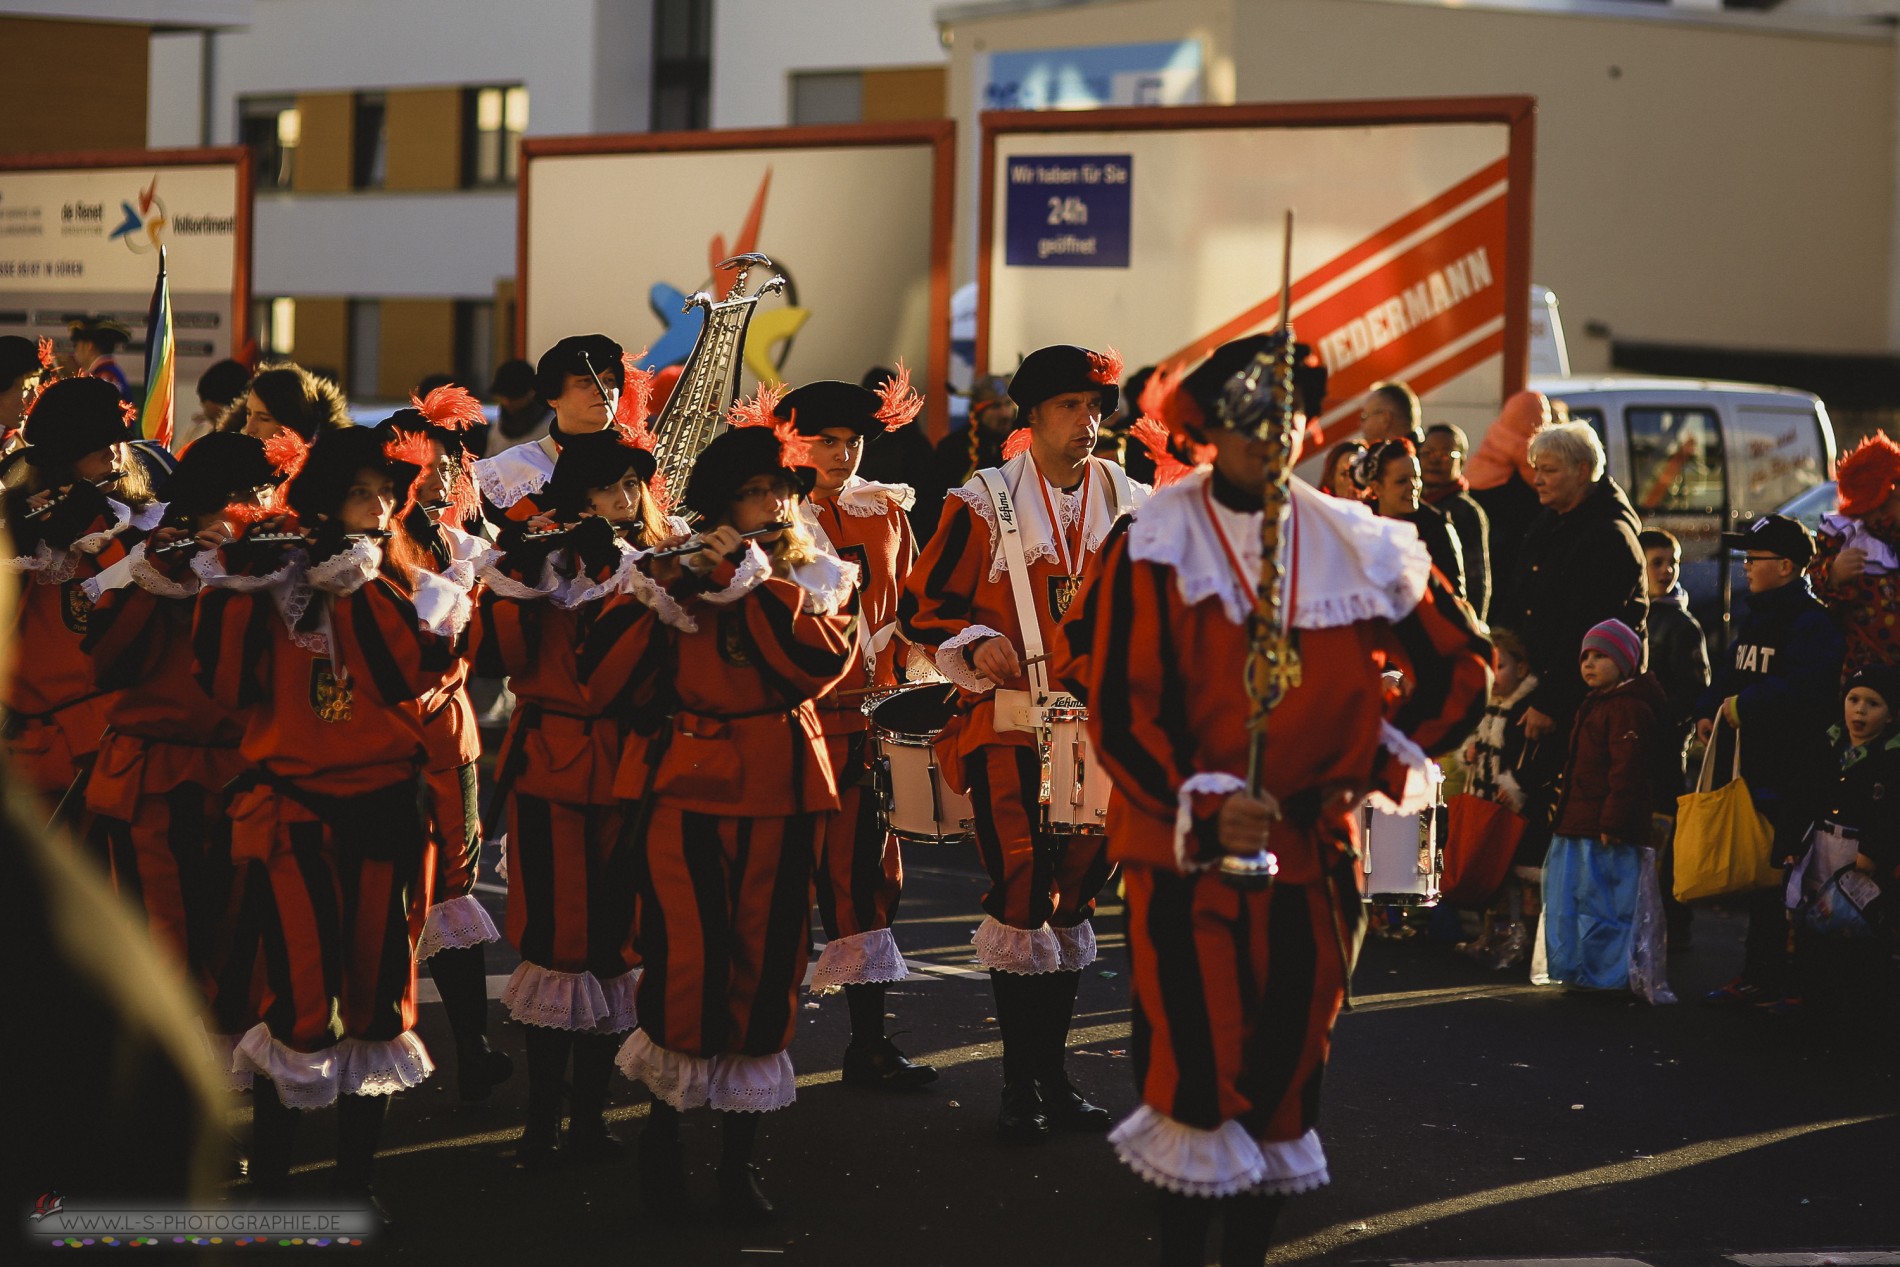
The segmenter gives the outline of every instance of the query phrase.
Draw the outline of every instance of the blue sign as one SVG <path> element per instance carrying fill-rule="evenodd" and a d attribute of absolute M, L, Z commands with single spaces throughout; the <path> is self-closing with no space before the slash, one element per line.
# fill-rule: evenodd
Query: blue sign
<path fill-rule="evenodd" d="M 1195 104 L 1201 99 L 1202 48 L 1197 40 L 998 51 L 978 61 L 978 98 L 982 110 L 1058 109 Z"/>
<path fill-rule="evenodd" d="M 1047 267 L 1129 267 L 1133 156 L 1125 154 L 1072 156 L 1022 155 L 1006 159 L 1005 262 L 1012 266 Z"/>

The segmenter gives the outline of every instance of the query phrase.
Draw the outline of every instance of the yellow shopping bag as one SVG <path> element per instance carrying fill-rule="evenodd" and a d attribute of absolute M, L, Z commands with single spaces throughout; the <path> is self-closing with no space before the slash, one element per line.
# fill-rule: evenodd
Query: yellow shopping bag
<path fill-rule="evenodd" d="M 1771 888 L 1781 883 L 1781 872 L 1770 862 L 1774 831 L 1766 817 L 1757 811 L 1740 771 L 1740 736 L 1737 730 L 1731 777 L 1719 788 L 1712 788 L 1717 745 L 1713 735 L 1706 749 L 1695 791 L 1679 798 L 1674 838 L 1674 894 L 1679 902 Z"/>

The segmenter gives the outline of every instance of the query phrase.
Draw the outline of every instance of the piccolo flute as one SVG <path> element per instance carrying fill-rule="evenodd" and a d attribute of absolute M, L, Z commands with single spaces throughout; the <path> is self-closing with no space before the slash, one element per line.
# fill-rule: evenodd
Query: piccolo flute
<path fill-rule="evenodd" d="M 524 533 L 520 539 L 523 543 L 532 542 L 544 542 L 554 540 L 569 535 L 578 530 L 580 524 L 567 524 L 533 532 Z M 624 536 L 635 529 L 637 525 L 631 522 L 614 525 L 615 535 Z"/>
<path fill-rule="evenodd" d="M 41 517 L 49 513 L 61 503 L 71 497 L 78 482 L 59 493 L 43 505 L 26 513 L 23 518 L 30 520 Z M 115 469 L 92 481 L 85 481 L 102 490 L 126 478 L 126 472 Z"/>
<path fill-rule="evenodd" d="M 222 545 L 239 547 L 274 545 L 301 545 L 310 544 L 312 539 L 309 534 L 290 532 L 257 534 L 229 539 Z M 381 541 L 388 539 L 393 535 L 387 530 L 368 530 L 344 535 L 343 540 L 351 543 L 368 540 Z M 194 536 L 159 547 L 150 553 L 157 554 L 168 554 L 201 545 Z"/>
<path fill-rule="evenodd" d="M 697 538 L 681 545 L 653 552 L 649 557 L 656 559 L 670 559 L 695 554 L 706 547 L 703 539 Z M 740 540 L 751 540 L 788 529 L 793 525 L 786 521 L 776 521 L 757 529 L 740 534 Z"/>

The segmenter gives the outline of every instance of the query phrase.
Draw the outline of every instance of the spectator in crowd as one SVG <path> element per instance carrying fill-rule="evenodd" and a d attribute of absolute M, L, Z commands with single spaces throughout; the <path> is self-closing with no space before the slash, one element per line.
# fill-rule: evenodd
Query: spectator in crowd
<path fill-rule="evenodd" d="M 9 452 L 21 443 L 19 434 L 27 404 L 32 400 L 46 369 L 40 358 L 37 344 L 32 340 L 18 336 L 0 336 L 0 452 Z"/>
<path fill-rule="evenodd" d="M 1363 502 L 1367 500 L 1367 492 L 1358 486 L 1354 473 L 1355 467 L 1366 452 L 1366 446 L 1358 440 L 1347 440 L 1335 445 L 1327 454 L 1319 485 L 1322 491 L 1345 500 Z"/>
<path fill-rule="evenodd" d="M 1900 447 L 1883 432 L 1876 432 L 1837 464 L 1838 512 L 1822 517 L 1818 549 L 1808 571 L 1815 590 L 1842 626 L 1847 640 L 1843 673 L 1849 675 L 1871 665 L 1900 665 L 1900 511 Z"/>
<path fill-rule="evenodd" d="M 874 435 L 866 443 L 859 470 L 860 477 L 872 483 L 901 484 L 916 489 L 930 482 L 933 466 L 933 447 L 928 437 L 925 414 L 920 413 L 915 419 L 895 429 Z M 863 373 L 860 386 L 876 392 L 897 377 L 897 371 L 877 365 Z M 914 502 L 910 514 L 914 532 L 922 533 Z"/>
<path fill-rule="evenodd" d="M 354 427 L 345 396 L 333 381 L 295 364 L 284 363 L 261 371 L 252 378 L 243 400 L 243 432 L 266 442 L 281 429 L 295 432 L 305 443 L 313 443 L 322 430 Z"/>
<path fill-rule="evenodd" d="M 180 455 L 198 438 L 216 429 L 220 420 L 237 400 L 243 396 L 251 378 L 251 370 L 239 361 L 227 357 L 208 367 L 197 381 L 198 409 L 175 431 L 172 447 L 174 452 Z"/>
<path fill-rule="evenodd" d="M 1654 837 L 1666 876 L 1673 873 L 1673 829 L 1678 799 L 1686 789 L 1686 742 L 1693 731 L 1696 706 L 1711 677 L 1704 631 L 1689 610 L 1686 592 L 1679 583 L 1681 552 L 1679 540 L 1665 530 L 1647 529 L 1637 537 L 1644 554 L 1646 586 L 1649 604 L 1646 647 L 1650 668 L 1663 688 L 1668 703 L 1658 719 L 1663 728 L 1659 745 L 1655 803 L 1656 829 Z M 1691 910 L 1665 890 L 1663 899 L 1671 949 L 1687 949 L 1690 940 Z"/>
<path fill-rule="evenodd" d="M 1575 717 L 1544 877 L 1544 937 L 1550 981 L 1577 988 L 1605 990 L 1631 989 L 1652 1002 L 1674 1002 L 1663 980 L 1660 941 L 1651 930 L 1661 910 L 1654 851 L 1649 847 L 1655 739 L 1666 700 L 1653 675 L 1642 671 L 1643 641 L 1637 631 L 1614 618 L 1593 626 L 1583 637 L 1578 672 L 1587 689 Z"/>
<path fill-rule="evenodd" d="M 1445 422 L 1428 427 L 1419 455 L 1424 505 L 1445 515 L 1458 539 L 1466 573 L 1467 600 L 1481 620 L 1487 617 L 1491 584 L 1488 516 L 1471 495 L 1463 467 L 1470 446 L 1463 429 Z"/>
<path fill-rule="evenodd" d="M 1540 682 L 1522 722 L 1529 738 L 1563 741 L 1586 689 L 1575 668 L 1585 633 L 1604 620 L 1619 620 L 1642 636 L 1647 608 L 1643 561 L 1637 539 L 1640 523 L 1622 490 L 1607 476 L 1605 454 L 1596 433 L 1584 423 L 1552 423 L 1533 434 L 1528 449 L 1541 510 L 1520 542 L 1509 606 L 1492 605 L 1498 622 L 1519 632 Z"/>
<path fill-rule="evenodd" d="M 1810 848 L 1787 887 L 1788 904 L 1795 908 L 1795 979 L 1808 1008 L 1849 1018 L 1883 1012 L 1883 973 L 1892 957 L 1888 932 L 1900 883 L 1900 741 L 1900 669 L 1878 664 L 1852 674 L 1843 693 L 1842 720 L 1831 729 L 1833 785 L 1815 822 Z"/>
<path fill-rule="evenodd" d="M 1380 516 L 1405 520 L 1413 525 L 1426 546 L 1435 568 L 1443 575 L 1449 587 L 1461 598 L 1467 597 L 1464 560 L 1457 537 L 1443 513 L 1420 503 L 1421 477 L 1415 449 L 1410 440 L 1397 437 L 1374 446 L 1359 460 L 1358 478 L 1376 498 L 1374 509 Z"/>
<path fill-rule="evenodd" d="M 1533 473 L 1528 454 L 1529 441 L 1536 431 L 1553 420 L 1549 401 L 1535 392 L 1521 392 L 1508 399 L 1500 415 L 1486 431 L 1476 451 L 1471 456 L 1465 470 L 1472 497 L 1486 513 L 1488 521 L 1490 578 L 1489 609 L 1493 615 L 1518 610 L 1511 591 L 1515 579 L 1517 552 L 1530 527 L 1543 509 L 1532 483 Z"/>
<path fill-rule="evenodd" d="M 1565 748 L 1553 740 L 1530 740 L 1520 724 L 1538 683 L 1521 640 L 1510 629 L 1492 628 L 1491 635 L 1498 662 L 1487 711 L 1465 753 L 1468 793 L 1501 803 L 1526 821 L 1509 872 L 1498 894 L 1489 902 L 1483 931 L 1479 937 L 1456 948 L 1496 970 L 1511 966 L 1527 957 L 1540 909 L 1539 887 L 1543 860 L 1549 844 L 1550 807 L 1546 794 L 1564 764 Z"/>
<path fill-rule="evenodd" d="M 1422 444 L 1421 407 L 1417 396 L 1407 384 L 1397 381 L 1375 383 L 1361 406 L 1360 417 L 1363 439 L 1368 446 L 1376 446 L 1382 442 L 1397 438 L 1409 439 L 1416 448 Z"/>
<path fill-rule="evenodd" d="M 922 540 L 934 532 L 947 490 L 961 486 L 978 469 L 1002 465 L 1004 441 L 1015 426 L 1018 408 L 1006 393 L 1007 379 L 989 375 L 974 382 L 970 396 L 968 425 L 948 433 L 934 446 L 930 478 L 918 490 L 918 499 L 911 512 L 912 526 Z"/>
<path fill-rule="evenodd" d="M 106 317 L 94 316 L 73 321 L 69 326 L 75 363 L 80 372 L 110 381 L 119 392 L 121 398 L 129 402 L 133 400 L 130 383 L 113 355 L 130 341 L 129 331 L 122 323 Z"/>
<path fill-rule="evenodd" d="M 538 440 L 547 435 L 554 419 L 554 410 L 540 395 L 536 387 L 534 366 L 526 360 L 512 358 L 497 367 L 488 392 L 498 406 L 499 416 L 495 429 L 499 438 L 498 449 Z"/>
<path fill-rule="evenodd" d="M 1813 592 L 1804 572 L 1815 550 L 1806 526 L 1786 516 L 1767 514 L 1740 533 L 1723 534 L 1724 545 L 1741 551 L 1749 592 L 1748 608 L 1730 653 L 1721 660 L 1696 709 L 1698 734 L 1707 742 L 1715 738 L 1718 717 L 1742 744 L 1740 767 L 1755 806 L 1774 826 L 1772 861 L 1783 868 L 1794 864 L 1829 785 L 1827 732 L 1834 719 L 1845 645 L 1841 630 Z M 1780 1012 L 1799 1008 L 1788 975 L 1788 924 L 1780 890 L 1768 888 L 1753 895 L 1741 974 L 1706 997 L 1720 1004 L 1755 1003 Z"/>

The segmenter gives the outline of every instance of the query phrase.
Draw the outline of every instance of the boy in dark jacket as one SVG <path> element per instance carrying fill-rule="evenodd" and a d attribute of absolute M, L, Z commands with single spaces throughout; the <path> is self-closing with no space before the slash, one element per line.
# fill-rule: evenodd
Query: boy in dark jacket
<path fill-rule="evenodd" d="M 1743 745 L 1740 770 L 1756 807 L 1774 827 L 1773 860 L 1782 867 L 1793 865 L 1817 811 L 1815 794 L 1829 785 L 1827 730 L 1833 724 L 1845 644 L 1840 627 L 1813 593 L 1804 571 L 1814 553 L 1813 537 L 1801 523 L 1785 516 L 1767 514 L 1741 533 L 1723 534 L 1724 545 L 1742 552 L 1750 596 L 1732 651 L 1720 663 L 1696 710 L 1698 732 L 1706 741 L 1715 736 L 1718 717 Z M 1779 889 L 1764 889 L 1749 898 L 1750 919 L 1741 974 L 1706 997 L 1715 1004 L 1759 1004 L 1782 1011 L 1795 1004 L 1788 996 L 1788 922 Z M 1717 752 L 1717 769 L 1728 768 L 1724 753 Z"/>
<path fill-rule="evenodd" d="M 1582 641 L 1579 668 L 1588 691 L 1577 711 L 1544 879 L 1545 945 L 1550 981 L 1585 989 L 1632 989 L 1652 1002 L 1674 1002 L 1663 982 L 1659 939 L 1638 936 L 1640 927 L 1654 928 L 1661 915 L 1654 850 L 1648 846 L 1659 715 L 1667 701 L 1653 674 L 1641 672 L 1642 639 L 1621 621 L 1607 620 L 1591 628 Z"/>
<path fill-rule="evenodd" d="M 1667 727 L 1663 742 L 1658 745 L 1654 840 L 1662 858 L 1662 875 L 1673 874 L 1673 828 L 1678 798 L 1686 790 L 1686 743 L 1694 728 L 1695 707 L 1710 680 L 1710 663 L 1703 629 L 1688 609 L 1687 593 L 1679 582 L 1681 552 L 1679 540 L 1666 530 L 1646 529 L 1637 539 L 1644 555 L 1649 611 L 1645 637 L 1649 667 L 1667 695 L 1667 708 L 1660 719 Z M 1666 884 L 1663 899 L 1671 949 L 1687 949 L 1690 943 L 1691 907 L 1676 901 Z"/>

